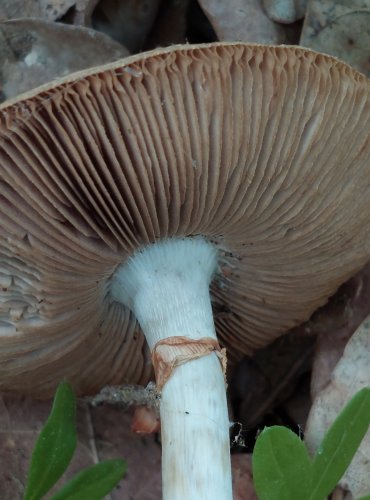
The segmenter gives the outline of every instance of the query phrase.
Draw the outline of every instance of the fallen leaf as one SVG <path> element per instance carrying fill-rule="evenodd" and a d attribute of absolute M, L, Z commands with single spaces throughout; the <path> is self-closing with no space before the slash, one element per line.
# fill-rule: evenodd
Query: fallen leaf
<path fill-rule="evenodd" d="M 342 355 L 348 341 L 362 322 L 370 313 L 370 265 L 368 264 L 355 276 L 345 284 L 341 288 L 328 304 L 315 313 L 311 320 L 307 323 L 305 328 L 309 328 L 312 333 L 318 334 L 313 363 L 311 382 L 311 393 L 312 399 L 330 383 L 332 372 Z"/>
<path fill-rule="evenodd" d="M 263 5 L 265 10 L 267 14 L 272 20 L 283 23 L 292 23 L 304 17 L 307 5 L 307 0 L 263 0 Z"/>
<path fill-rule="evenodd" d="M 20 18 L 36 18 L 51 21 L 55 20 L 63 16 L 76 2 L 76 0 L 2 0 L 0 3 L 0 20 L 2 21 Z"/>
<path fill-rule="evenodd" d="M 370 0 L 354 0 L 350 2 L 343 0 L 309 0 L 306 16 L 301 36 L 300 44 L 318 51 L 333 55 L 341 59 L 365 74 L 370 75 Z"/>
<path fill-rule="evenodd" d="M 54 79 L 85 68 L 109 62 L 128 55 L 128 51 L 122 46 L 102 34 L 91 29 L 32 19 L 24 19 L 0 23 L 0 90 L 2 94 L 0 101 L 10 98 Z"/>
<path fill-rule="evenodd" d="M 319 393 L 314 402 L 308 420 L 305 436 L 306 443 L 311 450 L 316 450 L 326 431 L 337 415 L 353 395 L 362 388 L 370 386 L 370 315 L 360 326 L 350 340 L 345 349 L 342 357 L 334 369 L 329 386 Z M 353 496 L 357 498 L 370 492 L 370 477 L 369 473 L 370 455 L 370 431 L 365 437 L 352 462 L 342 479 L 340 484 L 351 492 Z"/>
<path fill-rule="evenodd" d="M 240 41 L 257 43 L 276 44 L 283 43 L 286 38 L 284 28 L 280 25 L 272 21 L 265 13 L 259 0 L 230 0 L 226 2 L 223 0 L 199 0 L 199 4 L 211 23 L 219 39 L 223 41 Z"/>

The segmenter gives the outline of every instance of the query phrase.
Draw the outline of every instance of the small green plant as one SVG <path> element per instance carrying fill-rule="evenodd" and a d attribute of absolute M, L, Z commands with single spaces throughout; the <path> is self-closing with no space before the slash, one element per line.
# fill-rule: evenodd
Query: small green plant
<path fill-rule="evenodd" d="M 324 500 L 333 490 L 349 465 L 369 427 L 370 421 L 370 388 L 364 388 L 353 397 L 338 416 L 325 435 L 314 457 L 310 457 L 302 440 L 289 429 L 279 426 L 274 426 L 263 430 L 257 439 L 253 454 L 253 473 L 255 489 L 260 500 Z M 358 500 L 370 500 L 370 495 L 368 495 Z"/>
<path fill-rule="evenodd" d="M 50 415 L 40 434 L 33 451 L 23 500 L 39 500 L 55 485 L 67 468 L 74 454 L 77 442 L 76 427 L 76 401 L 74 393 L 70 385 L 66 382 L 62 382 L 58 386 Z M 113 489 L 122 478 L 126 470 L 126 464 L 123 460 L 117 459 L 99 463 L 82 471 L 66 484 L 57 493 L 52 496 L 50 500 L 100 500 Z"/>
<path fill-rule="evenodd" d="M 253 470 L 254 484 L 259 500 L 324 500 L 331 493 L 349 465 L 369 427 L 370 421 L 370 389 L 366 388 L 359 391 L 345 407 L 328 430 L 321 443 L 314 457 L 310 457 L 304 444 L 298 436 L 285 427 L 275 426 L 263 430 L 257 439 L 253 454 Z M 77 442 L 75 418 L 76 406 L 75 396 L 71 387 L 67 382 L 62 382 L 57 389 L 50 415 L 40 434 L 33 451 L 23 500 L 40 500 L 55 485 L 67 468 L 74 454 Z M 82 471 L 60 489 L 50 500 L 100 500 L 114 488 L 125 474 L 126 464 L 123 460 L 117 459 L 102 462 Z M 369 495 L 357 500 L 370 500 Z"/>

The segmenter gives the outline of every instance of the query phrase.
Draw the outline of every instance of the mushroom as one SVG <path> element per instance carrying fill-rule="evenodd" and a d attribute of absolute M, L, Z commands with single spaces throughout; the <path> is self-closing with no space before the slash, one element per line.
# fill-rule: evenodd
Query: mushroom
<path fill-rule="evenodd" d="M 200 46 L 177 46 L 142 54 L 58 80 L 7 103 L 0 108 L 0 389 L 39 395 L 49 394 L 61 378 L 66 377 L 80 394 L 92 392 L 107 384 L 147 382 L 151 374 L 151 355 L 160 392 L 163 454 L 163 498 L 231 500 L 229 429 L 225 391 L 225 350 L 231 360 L 266 344 L 309 317 L 348 278 L 366 263 L 370 250 L 369 199 L 370 149 L 370 80 L 334 58 L 296 47 L 219 43 Z"/>

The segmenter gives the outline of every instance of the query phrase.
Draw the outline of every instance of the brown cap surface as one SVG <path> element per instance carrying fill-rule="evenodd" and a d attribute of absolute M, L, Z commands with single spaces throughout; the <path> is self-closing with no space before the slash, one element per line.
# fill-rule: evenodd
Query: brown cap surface
<path fill-rule="evenodd" d="M 202 234 L 219 248 L 220 266 L 211 288 L 218 336 L 232 356 L 262 346 L 304 320 L 334 292 L 338 286 L 365 263 L 370 254 L 370 84 L 367 78 L 335 59 L 296 47 L 269 47 L 238 44 L 216 44 L 205 46 L 184 46 L 154 51 L 68 77 L 0 106 L 0 389 L 47 395 L 65 375 L 80 393 L 95 391 L 106 383 L 145 382 L 152 371 L 144 338 L 129 311 L 110 299 L 110 280 L 116 268 L 137 248 L 161 238 Z"/>

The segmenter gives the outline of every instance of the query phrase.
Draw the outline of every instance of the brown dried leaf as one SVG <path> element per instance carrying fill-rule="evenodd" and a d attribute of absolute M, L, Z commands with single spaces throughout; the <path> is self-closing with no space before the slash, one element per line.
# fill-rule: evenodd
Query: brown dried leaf
<path fill-rule="evenodd" d="M 370 315 L 357 330 L 345 348 L 343 355 L 332 374 L 330 385 L 317 395 L 310 413 L 305 436 L 306 441 L 310 449 L 315 450 L 319 445 L 326 431 L 341 410 L 353 395 L 362 388 L 370 385 Z M 340 484 L 349 490 L 357 498 L 370 492 L 369 464 L 370 460 L 370 430 L 365 437 L 351 464 L 342 479 Z"/>
<path fill-rule="evenodd" d="M 128 55 L 127 50 L 104 35 L 90 29 L 33 19 L 22 19 L 0 23 L 0 91 L 2 91 L 2 101 L 54 79 L 88 67 L 112 61 Z"/>
<path fill-rule="evenodd" d="M 336 56 L 365 74 L 370 75 L 370 0 L 355 0 L 351 2 L 344 0 L 310 0 L 308 6 L 301 37 L 300 44 L 322 52 Z"/>
<path fill-rule="evenodd" d="M 311 380 L 311 396 L 313 398 L 330 383 L 331 374 L 342 355 L 346 344 L 355 331 L 370 312 L 370 266 L 368 263 L 357 275 L 344 285 L 327 305 L 315 314 L 305 327 L 318 334 L 318 338 L 316 347 Z"/>

